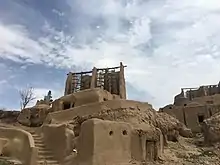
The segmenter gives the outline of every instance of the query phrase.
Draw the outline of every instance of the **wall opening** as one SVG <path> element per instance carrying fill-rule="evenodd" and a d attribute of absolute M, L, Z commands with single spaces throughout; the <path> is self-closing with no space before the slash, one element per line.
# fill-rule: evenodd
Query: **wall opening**
<path fill-rule="evenodd" d="M 70 109 L 71 108 L 71 104 L 69 103 L 63 103 L 63 110 Z"/>
<path fill-rule="evenodd" d="M 210 117 L 212 116 L 212 109 L 210 107 L 208 110 Z"/>
<path fill-rule="evenodd" d="M 211 100 L 205 102 L 208 104 L 212 104 L 215 103 Z"/>
<path fill-rule="evenodd" d="M 187 104 L 184 104 L 184 106 L 187 106 Z"/>
<path fill-rule="evenodd" d="M 169 109 L 172 109 L 172 107 L 169 107 Z"/>
<path fill-rule="evenodd" d="M 113 131 L 110 131 L 109 134 L 111 137 L 113 135 Z"/>
<path fill-rule="evenodd" d="M 128 134 L 126 130 L 123 130 L 122 134 L 125 135 L 127 135 Z"/>
<path fill-rule="evenodd" d="M 104 97 L 103 101 L 107 101 L 106 97 L 105 99 Z"/>
<path fill-rule="evenodd" d="M 198 115 L 198 119 L 199 123 L 202 123 L 204 120 L 204 115 Z"/>
<path fill-rule="evenodd" d="M 149 141 L 147 140 L 145 144 L 145 152 L 146 150 L 145 155 L 145 161 L 151 161 L 155 160 L 156 155 L 155 150 L 155 142 L 153 141 Z"/>

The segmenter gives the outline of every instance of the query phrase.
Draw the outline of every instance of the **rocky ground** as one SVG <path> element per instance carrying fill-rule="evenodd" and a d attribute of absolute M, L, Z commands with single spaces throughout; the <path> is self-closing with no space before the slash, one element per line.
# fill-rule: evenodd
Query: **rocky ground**
<path fill-rule="evenodd" d="M 165 148 L 163 156 L 161 159 L 162 160 L 156 164 L 173 165 L 220 165 L 220 144 L 216 144 L 215 146 L 208 147 L 203 144 L 203 138 L 202 136 L 198 136 L 194 138 L 185 138 L 181 137 L 179 138 L 179 142 L 168 142 L 168 147 Z"/>

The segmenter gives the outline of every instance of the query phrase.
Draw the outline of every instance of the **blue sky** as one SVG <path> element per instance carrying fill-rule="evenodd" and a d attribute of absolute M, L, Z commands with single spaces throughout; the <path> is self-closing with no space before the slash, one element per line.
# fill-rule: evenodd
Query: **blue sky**
<path fill-rule="evenodd" d="M 129 99 L 134 99 L 149 102 L 156 108 L 173 102 L 173 96 L 180 92 L 180 87 L 194 87 L 204 84 L 216 84 L 220 80 L 220 76 L 219 72 L 220 68 L 220 24 L 219 20 L 220 16 L 220 2 L 217 0 L 147 0 L 89 0 L 1 0 L 0 6 L 0 107 L 11 109 L 19 109 L 19 99 L 18 90 L 24 88 L 28 85 L 35 87 L 35 95 L 39 98 L 44 96 L 50 89 L 55 99 L 63 94 L 64 86 L 66 75 L 69 71 L 77 71 L 90 69 L 94 66 L 101 67 L 106 67 L 117 66 L 121 60 L 128 66 L 126 69 L 126 78 L 128 95 Z"/>

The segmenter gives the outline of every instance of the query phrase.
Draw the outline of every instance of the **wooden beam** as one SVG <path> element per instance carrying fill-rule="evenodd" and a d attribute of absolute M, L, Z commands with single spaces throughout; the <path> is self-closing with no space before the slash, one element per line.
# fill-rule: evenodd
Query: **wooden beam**
<path fill-rule="evenodd" d="M 91 71 L 77 72 L 73 73 L 71 72 L 69 73 L 79 75 L 83 74 L 87 74 L 92 73 L 92 69 Z M 108 69 L 106 70 L 113 69 L 119 69 L 120 67 L 119 65 L 118 67 L 104 68 L 97 68 L 97 71 L 104 70 L 105 70 Z M 127 65 L 123 66 L 124 68 L 128 66 L 125 66 Z M 69 74 L 68 72 L 67 76 Z"/>

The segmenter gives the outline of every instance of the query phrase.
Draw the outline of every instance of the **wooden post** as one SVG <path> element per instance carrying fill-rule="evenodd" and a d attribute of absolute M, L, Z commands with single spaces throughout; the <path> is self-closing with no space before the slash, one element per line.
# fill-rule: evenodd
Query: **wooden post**
<path fill-rule="evenodd" d="M 120 62 L 120 66 L 119 81 L 119 94 L 121 99 L 126 99 L 126 89 L 125 82 L 124 71 L 124 67 L 122 63 L 123 62 Z"/>
<path fill-rule="evenodd" d="M 66 75 L 68 75 L 66 81 L 65 87 L 65 91 L 64 95 L 67 95 L 71 93 L 72 84 L 73 76 L 71 72 L 70 72 Z"/>
<path fill-rule="evenodd" d="M 97 79 L 97 69 L 95 66 L 92 71 L 92 75 L 90 87 L 90 88 L 94 89 L 92 88 L 96 88 L 97 83 L 96 85 Z"/>

